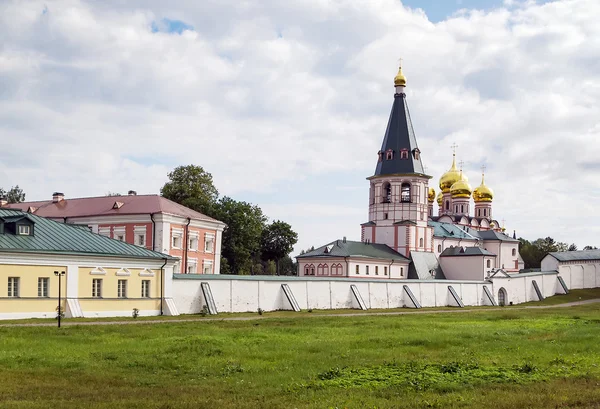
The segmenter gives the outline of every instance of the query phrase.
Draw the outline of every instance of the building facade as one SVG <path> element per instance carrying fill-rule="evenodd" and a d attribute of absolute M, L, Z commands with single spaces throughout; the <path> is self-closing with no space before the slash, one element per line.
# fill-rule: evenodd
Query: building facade
<path fill-rule="evenodd" d="M 54 193 L 52 199 L 47 201 L 26 202 L 4 206 L 64 223 L 88 226 L 92 232 L 151 250 L 167 254 L 180 260 L 173 266 L 175 274 L 220 274 L 220 265 L 222 234 L 225 227 L 224 223 L 192 210 L 158 195 L 137 195 L 133 190 L 127 196 L 110 196 L 68 199 L 61 193 Z"/>

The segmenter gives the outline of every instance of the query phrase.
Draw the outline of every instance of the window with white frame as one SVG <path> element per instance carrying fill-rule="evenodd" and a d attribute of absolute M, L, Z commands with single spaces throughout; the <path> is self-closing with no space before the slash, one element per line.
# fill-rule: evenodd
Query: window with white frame
<path fill-rule="evenodd" d="M 379 273 L 378 266 L 375 266 L 375 275 L 379 275 Z"/>
<path fill-rule="evenodd" d="M 111 230 L 110 227 L 99 227 L 98 230 L 98 234 L 106 237 L 110 237 Z"/>
<path fill-rule="evenodd" d="M 18 226 L 18 235 L 31 235 L 31 226 L 27 225 L 21 225 L 23 224 L 19 225 Z"/>
<path fill-rule="evenodd" d="M 118 286 L 117 297 L 120 298 L 127 298 L 127 280 L 123 279 L 119 279 L 118 282 Z"/>
<path fill-rule="evenodd" d="M 205 247 L 204 251 L 208 253 L 212 253 L 214 250 L 214 235 L 208 234 L 206 234 L 205 237 Z"/>
<path fill-rule="evenodd" d="M 205 260 L 203 263 L 203 274 L 212 274 L 213 272 L 213 265 L 212 261 L 208 260 Z"/>
<path fill-rule="evenodd" d="M 197 251 L 198 249 L 198 235 L 196 234 L 190 234 L 190 236 L 188 240 L 188 249 L 192 251 Z"/>
<path fill-rule="evenodd" d="M 39 277 L 38 280 L 38 297 L 49 297 L 49 278 L 47 277 Z"/>
<path fill-rule="evenodd" d="M 365 271 L 366 275 L 369 275 L 369 266 L 367 266 L 369 265 L 365 266 Z"/>
<path fill-rule="evenodd" d="M 141 283 L 141 297 L 144 298 L 150 298 L 150 280 L 142 280 Z"/>
<path fill-rule="evenodd" d="M 8 277 L 8 297 L 19 297 L 20 289 L 20 278 L 18 277 Z"/>
<path fill-rule="evenodd" d="M 182 248 L 183 230 L 177 229 L 173 229 L 172 232 L 171 247 L 174 249 L 180 249 Z"/>
<path fill-rule="evenodd" d="M 386 275 L 387 277 L 388 273 L 388 267 L 386 266 L 384 266 L 384 275 Z"/>
<path fill-rule="evenodd" d="M 135 226 L 134 229 L 134 244 L 143 247 L 145 247 L 147 242 L 146 238 L 147 230 L 146 226 Z"/>
<path fill-rule="evenodd" d="M 92 280 L 92 297 L 97 298 L 101 298 L 102 296 L 102 279 L 101 279 L 96 278 Z"/>
<path fill-rule="evenodd" d="M 120 241 L 124 242 L 126 237 L 125 231 L 125 227 L 123 226 L 119 226 L 121 227 L 114 227 L 113 230 L 113 238 Z"/>
<path fill-rule="evenodd" d="M 187 266 L 187 274 L 196 274 L 197 272 L 197 261 L 192 259 L 188 259 Z"/>

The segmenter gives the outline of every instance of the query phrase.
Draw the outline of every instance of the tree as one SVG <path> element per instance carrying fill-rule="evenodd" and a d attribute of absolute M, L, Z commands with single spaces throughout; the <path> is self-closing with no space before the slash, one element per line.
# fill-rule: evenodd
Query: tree
<path fill-rule="evenodd" d="M 0 198 L 4 198 L 9 203 L 20 203 L 24 201 L 26 195 L 20 187 L 18 185 L 11 187 L 11 189 L 7 191 L 0 187 Z"/>
<path fill-rule="evenodd" d="M 237 201 L 228 197 L 223 197 L 214 205 L 214 211 L 212 216 L 224 222 L 227 226 L 224 231 L 223 238 L 222 254 L 227 260 L 233 274 L 248 274 L 252 271 L 253 261 L 260 253 L 260 246 L 262 233 L 267 221 L 267 218 L 259 207 L 246 202 Z"/>
<path fill-rule="evenodd" d="M 192 165 L 178 167 L 168 174 L 169 181 L 161 188 L 161 195 L 166 198 L 192 209 L 207 215 L 214 217 L 216 203 L 219 195 L 218 191 L 214 185 L 212 175 L 199 166 Z"/>
<path fill-rule="evenodd" d="M 280 274 L 279 261 L 293 250 L 293 246 L 297 243 L 298 239 L 297 233 L 293 231 L 290 225 L 282 221 L 277 220 L 263 230 L 261 244 L 263 260 L 274 260 L 277 265 L 277 274 Z"/>
<path fill-rule="evenodd" d="M 577 245 L 573 243 L 570 246 L 569 244 L 568 251 L 577 251 L 578 249 Z"/>
<path fill-rule="evenodd" d="M 598 247 L 587 245 L 582 249 L 585 250 L 594 250 L 598 249 Z"/>
<path fill-rule="evenodd" d="M 293 260 L 289 255 L 285 255 L 280 261 L 280 274 L 283 275 L 296 275 L 297 273 L 297 269 L 296 264 Z"/>

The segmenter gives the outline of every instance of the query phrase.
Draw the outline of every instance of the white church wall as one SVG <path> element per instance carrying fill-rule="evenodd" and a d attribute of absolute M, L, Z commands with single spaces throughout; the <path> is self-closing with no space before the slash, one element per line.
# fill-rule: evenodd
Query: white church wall
<path fill-rule="evenodd" d="M 573 289 L 592 288 L 600 286 L 600 261 L 586 261 L 579 263 L 559 263 L 557 268 L 560 275 L 569 289 Z M 550 257 L 548 255 L 543 261 Z M 545 263 L 547 267 L 550 263 Z"/>
<path fill-rule="evenodd" d="M 451 257 L 445 256 L 439 258 L 440 265 L 447 279 L 452 280 L 483 280 L 485 276 L 485 271 L 490 270 L 485 267 L 485 261 L 483 256 L 459 256 Z"/>
<path fill-rule="evenodd" d="M 547 255 L 542 259 L 541 264 L 541 270 L 544 271 L 558 271 L 558 260 L 553 257 L 549 255 Z"/>

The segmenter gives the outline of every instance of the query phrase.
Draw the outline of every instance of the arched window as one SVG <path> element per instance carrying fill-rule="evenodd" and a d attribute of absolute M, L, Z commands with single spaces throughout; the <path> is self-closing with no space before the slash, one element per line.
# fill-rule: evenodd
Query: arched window
<path fill-rule="evenodd" d="M 442 246 L 440 245 L 438 245 L 438 253 L 441 253 L 442 251 Z"/>
<path fill-rule="evenodd" d="M 329 268 L 327 264 L 324 264 L 323 269 L 323 275 L 329 275 Z"/>
<path fill-rule="evenodd" d="M 310 271 L 309 266 L 305 266 L 305 275 L 309 275 L 310 273 Z"/>
<path fill-rule="evenodd" d="M 516 256 L 516 249 L 513 248 L 512 251 L 512 256 Z"/>
<path fill-rule="evenodd" d="M 447 200 L 445 203 L 445 209 L 448 210 L 449 210 L 450 202 Z"/>
<path fill-rule="evenodd" d="M 461 213 L 464 213 L 464 205 L 461 205 Z"/>
<path fill-rule="evenodd" d="M 411 185 L 408 183 L 402 183 L 401 188 L 401 202 L 410 203 L 411 201 Z"/>
<path fill-rule="evenodd" d="M 413 156 L 415 160 L 419 160 L 420 156 L 420 150 L 418 148 L 414 148 L 416 149 L 413 149 Z"/>
<path fill-rule="evenodd" d="M 487 209 L 483 209 L 483 215 L 486 216 L 487 216 Z"/>
<path fill-rule="evenodd" d="M 389 182 L 385 182 L 382 187 L 382 192 L 383 198 L 382 202 L 385 203 L 391 203 L 391 186 Z"/>
<path fill-rule="evenodd" d="M 424 242 L 423 238 L 420 238 L 419 241 L 419 247 L 423 248 L 422 247 L 424 246 Z"/>
<path fill-rule="evenodd" d="M 406 149 L 402 149 L 400 152 L 400 159 L 408 159 L 408 150 Z"/>
<path fill-rule="evenodd" d="M 383 159 L 383 153 L 384 152 L 380 151 L 378 153 L 378 162 L 381 162 Z"/>
<path fill-rule="evenodd" d="M 487 268 L 491 268 L 491 260 L 488 259 L 487 262 Z"/>
<path fill-rule="evenodd" d="M 392 149 L 388 149 L 386 152 L 386 160 L 390 160 L 393 159 L 393 151 Z"/>

